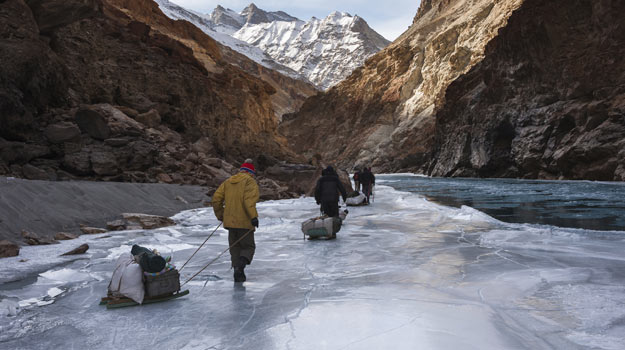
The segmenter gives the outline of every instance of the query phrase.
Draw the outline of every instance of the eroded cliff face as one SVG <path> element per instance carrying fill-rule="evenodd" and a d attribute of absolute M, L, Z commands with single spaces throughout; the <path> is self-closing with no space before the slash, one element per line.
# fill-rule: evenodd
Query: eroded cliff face
<path fill-rule="evenodd" d="M 278 74 L 264 71 L 254 75 L 231 63 L 216 42 L 194 26 L 184 21 L 173 21 L 162 14 L 154 2 L 147 0 L 8 0 L 0 2 L 0 130 L 0 174 L 42 179 L 86 178 L 125 181 L 156 181 L 213 185 L 232 169 L 214 157 L 237 163 L 246 158 L 263 156 L 268 159 L 297 160 L 297 156 L 285 147 L 285 139 L 277 133 L 278 109 L 295 108 L 276 104 L 276 86 L 280 85 L 281 94 L 293 97 L 287 104 L 303 98 L 298 88 Z M 272 76 L 272 83 L 262 80 L 261 76 Z M 252 65 L 247 70 L 259 69 Z"/>
<path fill-rule="evenodd" d="M 423 2 L 411 28 L 387 48 L 369 59 L 347 79 L 326 93 L 310 98 L 298 113 L 289 116 L 281 126 L 281 131 L 288 137 L 290 145 L 299 152 L 309 153 L 319 152 L 325 159 L 336 160 L 340 165 L 347 166 L 373 165 L 377 170 L 391 171 L 419 167 L 428 161 L 433 147 L 436 110 L 444 103 L 445 91 L 451 82 L 482 60 L 486 44 L 497 35 L 497 30 L 505 25 L 512 12 L 520 6 L 522 0 L 493 1 L 489 0 L 432 0 Z"/>
<path fill-rule="evenodd" d="M 508 24 L 488 46 L 484 60 L 454 82 L 448 89 L 444 106 L 437 114 L 436 133 L 437 145 L 429 171 L 434 176 L 518 177 L 558 179 L 625 180 L 625 59 L 625 2 L 612 0 L 592 0 L 550 1 L 526 0 L 521 8 L 512 15 Z"/>
<path fill-rule="evenodd" d="M 385 50 L 372 58 L 340 85 L 328 92 L 309 99 L 300 112 L 287 118 L 280 129 L 288 136 L 290 144 L 299 151 L 320 152 L 325 159 L 337 159 L 342 166 L 372 165 L 379 171 L 413 171 L 436 176 L 509 177 L 564 179 L 625 180 L 625 62 L 621 58 L 625 53 L 625 3 L 614 0 L 541 1 L 537 0 L 428 0 L 423 2 L 411 28 Z"/>

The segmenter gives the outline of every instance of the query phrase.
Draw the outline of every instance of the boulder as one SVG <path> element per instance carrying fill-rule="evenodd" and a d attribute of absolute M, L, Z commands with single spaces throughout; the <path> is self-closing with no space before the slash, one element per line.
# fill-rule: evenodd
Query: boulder
<path fill-rule="evenodd" d="M 13 243 L 6 240 L 1 240 L 0 243 L 0 258 L 16 256 L 18 256 L 20 250 L 19 246 Z"/>
<path fill-rule="evenodd" d="M 73 173 L 82 175 L 91 173 L 91 162 L 88 148 L 79 152 L 66 154 L 63 159 L 63 166 L 69 171 Z"/>
<path fill-rule="evenodd" d="M 88 244 L 83 244 L 78 247 L 61 255 L 61 256 L 76 255 L 80 254 L 84 254 L 89 248 Z"/>
<path fill-rule="evenodd" d="M 158 111 L 154 109 L 149 110 L 151 111 L 137 115 L 135 119 L 139 122 L 150 128 L 154 128 L 158 127 L 161 123 L 161 117 Z"/>
<path fill-rule="evenodd" d="M 80 227 L 81 232 L 82 232 L 85 234 L 98 234 L 108 232 L 106 229 L 91 227 L 81 224 Z"/>
<path fill-rule="evenodd" d="M 127 223 L 123 220 L 114 220 L 116 221 L 107 222 L 107 229 L 110 231 L 118 231 L 125 230 L 127 227 Z"/>
<path fill-rule="evenodd" d="M 136 110 L 130 107 L 124 106 L 115 106 L 115 108 L 116 108 L 126 115 L 134 119 L 139 115 L 139 112 Z"/>
<path fill-rule="evenodd" d="M 141 124 L 124 114 L 123 112 L 109 104 L 99 104 L 95 105 L 88 105 L 80 107 L 75 115 L 76 122 L 83 133 L 89 134 L 92 138 L 100 140 L 105 140 L 114 135 L 123 135 L 140 136 L 143 128 Z"/>
<path fill-rule="evenodd" d="M 143 141 L 139 140 L 129 144 L 127 153 L 128 157 L 126 163 L 128 170 L 146 170 L 153 166 L 155 160 L 158 153 L 158 148 L 154 145 L 150 143 Z"/>
<path fill-rule="evenodd" d="M 108 151 L 102 150 L 94 151 L 90 154 L 90 159 L 92 166 L 94 172 L 99 175 L 116 175 L 119 171 L 119 166 L 116 158 L 114 154 Z"/>
<path fill-rule="evenodd" d="M 144 229 L 153 229 L 163 227 L 172 226 L 176 224 L 172 219 L 165 217 L 154 215 L 134 213 L 123 213 L 122 216 L 129 224 L 136 224 L 140 226 Z"/>
<path fill-rule="evenodd" d="M 0 159 L 1 159 L 8 163 L 26 163 L 33 159 L 49 155 L 50 153 L 50 148 L 46 146 L 41 145 L 18 142 L 5 141 L 0 143 Z"/>
<path fill-rule="evenodd" d="M 165 173 L 161 173 L 156 176 L 156 178 L 157 180 L 162 183 L 168 183 L 168 184 L 173 182 L 172 178 L 167 174 Z"/>
<path fill-rule="evenodd" d="M 79 236 L 70 233 L 62 232 L 58 232 L 54 237 L 54 239 L 59 240 L 70 240 L 75 239 Z"/>
<path fill-rule="evenodd" d="M 284 186 L 280 186 L 277 182 L 267 178 L 258 179 L 258 183 L 260 192 L 260 200 L 276 200 L 288 197 L 287 191 L 288 187 Z"/>
<path fill-rule="evenodd" d="M 196 141 L 192 146 L 193 151 L 200 153 L 210 154 L 214 152 L 214 147 L 211 141 L 206 137 L 202 137 Z"/>
<path fill-rule="evenodd" d="M 81 134 L 79 127 L 75 124 L 70 122 L 63 122 L 49 125 L 45 130 L 44 133 L 47 138 L 51 143 L 55 143 L 57 144 L 79 139 Z"/>
<path fill-rule="evenodd" d="M 204 161 L 206 165 L 208 165 L 215 168 L 222 168 L 223 161 L 221 159 L 217 158 L 209 158 Z"/>
<path fill-rule="evenodd" d="M 22 172 L 25 178 L 32 180 L 50 180 L 50 177 L 47 172 L 30 164 L 25 164 L 22 168 Z"/>
<path fill-rule="evenodd" d="M 103 140 L 107 139 L 112 134 L 106 117 L 101 109 L 96 106 L 83 106 L 76 112 L 75 117 L 76 122 L 82 132 L 86 133 L 94 139 Z"/>
<path fill-rule="evenodd" d="M 40 236 L 34 233 L 24 230 L 22 230 L 21 235 L 25 240 L 27 244 L 32 245 L 46 245 L 58 243 L 57 241 L 53 239 L 40 237 Z"/>

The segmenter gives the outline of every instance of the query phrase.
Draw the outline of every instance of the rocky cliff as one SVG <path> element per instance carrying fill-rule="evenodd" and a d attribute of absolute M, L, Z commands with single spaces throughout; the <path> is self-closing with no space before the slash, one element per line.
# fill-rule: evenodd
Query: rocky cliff
<path fill-rule="evenodd" d="M 290 115 L 280 128 L 287 136 L 292 147 L 300 152 L 319 152 L 325 159 L 336 159 L 339 164 L 346 166 L 370 164 L 378 170 L 392 171 L 402 169 L 427 160 L 433 145 L 435 110 L 443 101 L 445 90 L 450 83 L 482 59 L 486 45 L 506 23 L 507 19 L 520 4 L 521 0 L 494 1 L 489 0 L 432 0 L 423 2 L 412 26 L 388 47 L 368 59 L 363 66 L 357 69 L 345 80 L 325 93 L 308 99 L 298 113 Z"/>
<path fill-rule="evenodd" d="M 343 166 L 371 164 L 378 170 L 392 171 L 409 170 L 440 176 L 488 176 L 622 180 L 625 166 L 623 148 L 624 131 L 623 86 L 625 82 L 622 59 L 624 11 L 622 2 L 608 0 L 542 1 L 528 0 L 423 0 L 411 27 L 386 49 L 375 55 L 343 82 L 329 91 L 308 99 L 298 113 L 286 117 L 281 127 L 293 148 L 301 152 L 320 152 L 325 159 L 336 159 Z"/>
<path fill-rule="evenodd" d="M 487 47 L 484 60 L 451 84 L 446 93 L 446 103 L 437 114 L 436 131 L 436 148 L 428 172 L 438 176 L 518 177 L 557 179 L 625 180 L 625 61 L 621 58 L 625 56 L 625 2 L 606 0 L 549 1 L 527 0 L 510 18 L 508 24 Z"/>
<path fill-rule="evenodd" d="M 298 159 L 285 146 L 285 141 L 276 131 L 278 121 L 274 96 L 277 90 L 269 83 L 232 64 L 216 42 L 189 22 L 171 20 L 162 13 L 154 2 L 147 0 L 5 0 L 0 3 L 0 117 L 0 174 L 35 179 L 70 179 L 74 178 L 148 182 L 155 181 L 214 185 L 232 170 L 228 162 L 237 163 L 248 157 L 264 157 L 273 161 Z"/>

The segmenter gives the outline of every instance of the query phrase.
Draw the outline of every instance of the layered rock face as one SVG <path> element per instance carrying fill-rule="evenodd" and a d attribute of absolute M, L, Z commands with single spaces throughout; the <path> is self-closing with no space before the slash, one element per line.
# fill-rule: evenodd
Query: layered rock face
<path fill-rule="evenodd" d="M 341 166 L 352 166 L 373 165 L 377 170 L 392 171 L 407 168 L 428 160 L 434 141 L 434 115 L 438 105 L 442 104 L 446 87 L 482 59 L 487 42 L 497 34 L 497 30 L 505 25 L 507 19 L 520 4 L 521 0 L 496 1 L 488 0 L 469 1 L 463 0 L 433 0 L 423 2 L 412 26 L 394 42 L 385 49 L 368 59 L 363 67 L 358 68 L 345 80 L 325 93 L 309 98 L 299 112 L 286 118 L 280 129 L 288 136 L 290 145 L 299 152 L 310 153 L 319 152 L 327 160 L 335 160 Z"/>
<path fill-rule="evenodd" d="M 377 170 L 394 171 L 409 170 L 437 176 L 467 176 L 623 180 L 625 165 L 624 69 L 623 60 L 625 11 L 621 2 L 609 0 L 542 1 L 534 0 L 476 1 L 454 0 L 424 0 L 411 28 L 386 49 L 371 58 L 345 81 L 328 92 L 309 99 L 299 113 L 287 117 L 281 127 L 293 147 L 300 152 L 320 152 L 325 159 L 335 159 L 343 166 L 373 165 Z"/>
<path fill-rule="evenodd" d="M 526 0 L 521 8 L 512 15 L 508 24 L 487 47 L 485 59 L 448 87 L 445 106 L 437 114 L 436 134 L 437 146 L 429 172 L 438 176 L 522 177 L 556 179 L 625 180 L 625 61 L 621 59 L 625 54 L 625 5 L 622 1 L 604 0 L 548 1 Z"/>
<path fill-rule="evenodd" d="M 285 141 L 277 132 L 276 104 L 273 99 L 276 89 L 266 82 L 229 63 L 216 42 L 190 23 L 172 20 L 163 15 L 154 2 L 147 0 L 70 0 L 63 1 L 7 0 L 0 3 L 0 118 L 0 174 L 35 179 L 63 179 L 80 178 L 125 181 L 190 183 L 213 185 L 232 171 L 232 165 L 248 157 L 269 156 L 275 159 L 291 161 L 299 159 L 285 147 Z M 279 74 L 268 73 L 280 84 Z"/>

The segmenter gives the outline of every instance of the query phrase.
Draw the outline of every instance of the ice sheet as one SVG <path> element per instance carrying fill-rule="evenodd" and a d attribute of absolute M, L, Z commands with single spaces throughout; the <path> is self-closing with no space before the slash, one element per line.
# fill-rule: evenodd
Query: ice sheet
<path fill-rule="evenodd" d="M 421 196 L 378 184 L 375 201 L 370 207 L 353 207 L 335 241 L 306 241 L 300 230 L 300 222 L 318 214 L 318 207 L 310 197 L 259 203 L 260 228 L 255 234 L 257 249 L 253 263 L 245 270 L 249 280 L 241 285 L 233 284 L 228 253 L 183 288 L 191 289 L 189 296 L 169 302 L 108 311 L 97 303 L 105 293 L 116 255 L 136 244 L 175 254 L 174 261 L 179 267 L 219 224 L 208 207 L 176 214 L 177 227 L 149 231 L 129 231 L 103 238 L 89 237 L 90 250 L 87 257 L 69 259 L 56 257 L 65 247 L 46 246 L 27 249 L 28 268 L 14 258 L 3 259 L 6 268 L 0 275 L 0 344 L 7 349 L 93 348 L 176 349 L 586 349 L 619 349 L 625 341 L 625 268 L 623 232 L 594 232 L 537 225 L 504 223 L 470 207 L 452 208 L 432 203 Z M 227 232 L 221 227 L 182 272 L 183 282 L 227 248 Z"/>

